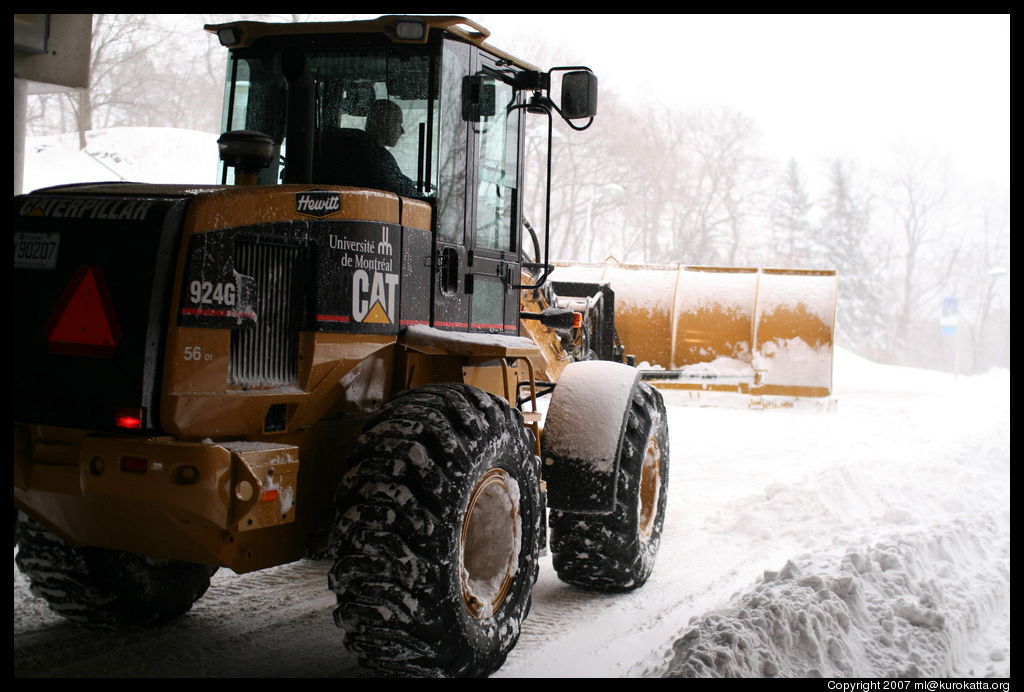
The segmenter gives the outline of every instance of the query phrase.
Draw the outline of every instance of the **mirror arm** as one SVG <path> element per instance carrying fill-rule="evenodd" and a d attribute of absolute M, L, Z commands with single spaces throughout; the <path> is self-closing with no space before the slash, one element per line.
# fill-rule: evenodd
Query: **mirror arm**
<path fill-rule="evenodd" d="M 591 116 L 585 125 L 579 126 L 575 124 L 563 114 L 561 110 L 552 102 L 550 105 L 558 114 L 569 127 L 576 131 L 583 131 L 589 128 L 593 124 L 595 117 Z"/>

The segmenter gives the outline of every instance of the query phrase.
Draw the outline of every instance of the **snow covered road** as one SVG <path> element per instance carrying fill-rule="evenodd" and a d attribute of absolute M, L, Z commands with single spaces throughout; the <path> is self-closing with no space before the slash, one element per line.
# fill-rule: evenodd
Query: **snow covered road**
<path fill-rule="evenodd" d="M 534 604 L 518 645 L 496 676 L 929 676 L 1009 676 L 1009 459 L 1010 453 L 1009 372 L 970 377 L 875 365 L 840 351 L 835 363 L 836 405 L 830 412 L 758 411 L 680 406 L 668 394 L 672 458 L 669 509 L 658 564 L 648 585 L 627 595 L 592 595 L 559 583 L 546 557 L 534 593 Z M 14 568 L 14 669 L 17 676 L 365 676 L 345 651 L 330 614 L 334 598 L 326 589 L 327 563 L 301 562 L 241 577 L 222 569 L 208 593 L 189 614 L 167 627 L 113 633 L 84 631 L 50 613 Z"/>

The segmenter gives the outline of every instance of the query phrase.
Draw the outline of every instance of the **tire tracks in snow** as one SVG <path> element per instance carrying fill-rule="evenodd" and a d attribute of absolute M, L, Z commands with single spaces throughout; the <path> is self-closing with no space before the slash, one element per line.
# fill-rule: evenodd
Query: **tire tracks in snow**
<path fill-rule="evenodd" d="M 326 584 L 327 562 L 302 561 L 242 576 L 223 570 L 214 576 L 209 592 L 184 617 L 160 628 L 133 627 L 117 632 L 88 630 L 55 617 L 43 621 L 44 626 L 38 630 L 16 632 L 14 667 L 16 676 L 97 676 L 124 675 L 162 677 L 347 677 L 367 675 L 343 648 L 342 633 L 332 622 L 333 597 Z"/>

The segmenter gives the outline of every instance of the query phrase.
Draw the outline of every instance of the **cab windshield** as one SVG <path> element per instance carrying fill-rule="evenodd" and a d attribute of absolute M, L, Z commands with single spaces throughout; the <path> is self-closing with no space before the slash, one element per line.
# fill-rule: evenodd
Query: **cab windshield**
<path fill-rule="evenodd" d="M 431 142 L 437 139 L 436 99 L 430 99 L 431 55 L 388 48 L 307 53 L 307 62 L 315 87 L 312 183 L 373 187 L 405 196 L 425 198 L 433 196 L 437 166 L 427 162 Z M 259 184 L 280 184 L 287 164 L 287 131 L 288 85 L 282 72 L 280 51 L 250 49 L 231 57 L 224 130 L 256 130 L 272 137 L 279 152 L 273 163 L 260 173 Z M 222 174 L 223 183 L 233 183 L 232 171 L 225 169 Z"/>

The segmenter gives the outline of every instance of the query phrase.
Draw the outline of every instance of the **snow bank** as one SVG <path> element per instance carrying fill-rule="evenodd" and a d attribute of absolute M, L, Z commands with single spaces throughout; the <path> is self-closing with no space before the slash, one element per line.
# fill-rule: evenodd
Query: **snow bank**
<path fill-rule="evenodd" d="M 966 642 L 1001 608 L 1009 605 L 1009 556 L 999 546 L 997 525 L 957 521 L 938 530 L 919 530 L 848 550 L 839 558 L 790 560 L 779 572 L 766 572 L 761 581 L 722 609 L 702 616 L 673 646 L 674 655 L 665 674 L 672 677 L 845 677 L 943 677 L 955 674 L 964 661 Z M 992 563 L 1006 565 L 1001 569 L 991 570 Z"/>
<path fill-rule="evenodd" d="M 212 184 L 217 182 L 218 159 L 217 134 L 171 128 L 131 127 L 96 130 L 87 133 L 87 147 L 83 150 L 78 149 L 78 135 L 74 133 L 41 137 L 26 138 L 23 188 L 27 192 L 49 186 L 72 183 L 126 180 L 133 182 L 161 183 Z"/>

